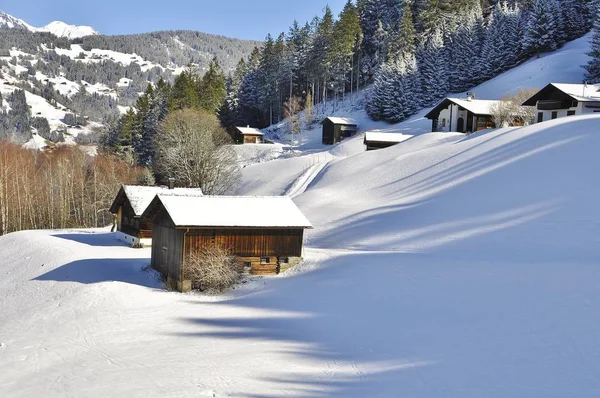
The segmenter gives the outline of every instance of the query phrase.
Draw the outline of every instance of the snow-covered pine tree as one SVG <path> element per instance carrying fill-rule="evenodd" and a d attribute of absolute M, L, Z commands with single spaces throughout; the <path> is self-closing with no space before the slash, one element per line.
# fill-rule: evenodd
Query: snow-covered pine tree
<path fill-rule="evenodd" d="M 415 28 L 412 15 L 412 11 L 410 7 L 410 0 L 401 0 L 402 7 L 401 8 L 401 18 L 398 26 L 392 33 L 389 41 L 388 58 L 396 57 L 404 53 L 415 53 L 417 40 Z"/>
<path fill-rule="evenodd" d="M 456 31 L 451 36 L 449 52 L 450 58 L 449 88 L 451 92 L 460 92 L 465 91 L 472 87 L 477 79 L 476 70 L 474 66 L 478 64 L 482 45 L 481 41 L 483 20 L 481 8 L 477 3 L 465 16 L 460 22 Z"/>
<path fill-rule="evenodd" d="M 332 45 L 328 57 L 332 72 L 332 80 L 335 92 L 343 94 L 346 90 L 346 82 L 352 66 L 351 62 L 357 42 L 362 35 L 358 11 L 352 2 L 348 0 L 344 8 L 340 14 L 340 16 L 334 27 Z"/>
<path fill-rule="evenodd" d="M 386 38 L 388 34 L 385 27 L 387 21 L 386 10 L 386 4 L 379 0 L 358 0 L 357 5 L 363 36 L 361 68 L 363 76 L 363 80 L 369 82 L 373 81 L 374 77 L 385 58 L 387 47 Z"/>
<path fill-rule="evenodd" d="M 591 58 L 587 65 L 585 66 L 586 72 L 585 78 L 588 83 L 600 83 L 600 6 L 597 13 L 596 20 L 594 26 L 593 35 L 591 41 L 591 50 L 588 54 Z"/>
<path fill-rule="evenodd" d="M 392 83 L 393 83 L 390 63 L 384 63 L 376 73 L 372 87 L 366 103 L 366 111 L 370 118 L 374 120 L 385 120 L 386 112 L 386 104 L 391 100 L 392 92 Z"/>
<path fill-rule="evenodd" d="M 421 84 L 421 106 L 427 106 L 432 105 L 438 101 L 446 95 L 448 91 L 448 61 L 447 50 L 444 44 L 441 30 L 436 28 L 419 51 L 419 65 Z"/>
<path fill-rule="evenodd" d="M 543 52 L 555 50 L 559 44 L 561 35 L 559 31 L 561 24 L 557 18 L 560 14 L 556 0 L 534 0 L 531 6 L 529 13 L 528 22 L 525 30 L 522 44 L 525 51 L 530 54 L 537 54 L 538 56 Z"/>
<path fill-rule="evenodd" d="M 385 120 L 392 123 L 396 123 L 404 120 L 417 111 L 420 101 L 418 97 L 420 93 L 420 84 L 417 63 L 414 54 L 406 53 L 405 54 L 389 60 L 384 63 L 376 76 L 372 94 L 367 104 L 367 111 L 374 120 Z"/>
<path fill-rule="evenodd" d="M 477 67 L 477 83 L 487 80 L 496 75 L 517 65 L 522 59 L 523 55 L 520 44 L 522 27 L 521 23 L 522 19 L 521 10 L 518 5 L 510 6 L 506 1 L 497 3 L 489 19 L 482 47 L 480 58 Z"/>

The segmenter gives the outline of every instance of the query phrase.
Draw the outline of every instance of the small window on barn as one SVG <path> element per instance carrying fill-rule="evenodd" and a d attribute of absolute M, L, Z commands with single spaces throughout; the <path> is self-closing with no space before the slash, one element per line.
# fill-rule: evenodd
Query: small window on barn
<path fill-rule="evenodd" d="M 281 265 L 282 264 L 288 264 L 289 262 L 289 258 L 287 257 L 281 257 L 279 261 Z"/>
<path fill-rule="evenodd" d="M 261 264 L 270 264 L 270 257 L 261 257 L 260 260 Z"/>
<path fill-rule="evenodd" d="M 557 119 L 558 115 L 558 112 L 557 111 L 553 111 L 551 117 L 553 119 Z"/>
<path fill-rule="evenodd" d="M 567 112 L 567 116 L 574 116 L 576 112 L 572 110 L 568 111 Z"/>
<path fill-rule="evenodd" d="M 543 122 L 544 116 L 543 112 L 539 112 L 538 114 L 538 118 L 537 119 L 538 123 Z"/>

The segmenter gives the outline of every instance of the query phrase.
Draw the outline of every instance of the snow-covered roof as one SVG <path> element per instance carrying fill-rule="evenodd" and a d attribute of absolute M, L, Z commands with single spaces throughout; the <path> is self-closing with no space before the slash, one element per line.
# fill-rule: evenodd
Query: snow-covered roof
<path fill-rule="evenodd" d="M 257 196 L 208 196 L 196 197 L 168 196 L 160 194 L 156 197 L 163 205 L 177 227 L 208 227 L 291 228 L 312 228 L 311 224 L 297 207 L 290 197 L 282 196 L 261 197 Z"/>
<path fill-rule="evenodd" d="M 591 102 L 600 101 L 600 84 L 590 84 L 586 85 L 582 84 L 572 84 L 552 83 L 551 85 L 555 87 L 566 94 L 572 97 L 578 101 L 585 102 Z"/>
<path fill-rule="evenodd" d="M 264 134 L 259 130 L 255 128 L 247 127 L 236 127 L 239 132 L 243 135 L 256 135 L 263 136 Z"/>
<path fill-rule="evenodd" d="M 492 115 L 491 107 L 499 103 L 504 102 L 497 100 L 491 100 L 471 99 L 471 100 L 456 98 L 448 98 L 449 100 L 473 113 L 479 115 Z"/>
<path fill-rule="evenodd" d="M 498 103 L 502 103 L 504 101 L 496 100 L 490 100 L 472 99 L 447 97 L 436 105 L 430 112 L 425 115 L 426 118 L 431 119 L 437 118 L 442 110 L 448 108 L 449 105 L 453 103 L 477 115 L 492 115 L 492 106 Z"/>
<path fill-rule="evenodd" d="M 328 117 L 323 120 L 329 120 L 333 122 L 334 124 L 351 125 L 357 125 L 356 121 L 354 119 L 345 117 Z"/>
<path fill-rule="evenodd" d="M 400 133 L 373 132 L 365 132 L 365 141 L 380 142 L 386 142 L 399 143 L 404 141 L 412 137 L 412 135 L 408 135 Z"/>
<path fill-rule="evenodd" d="M 167 187 L 163 186 L 142 186 L 124 185 L 123 188 L 124 192 L 132 207 L 136 216 L 141 216 L 157 194 L 160 194 L 166 196 L 175 196 L 196 197 L 204 195 L 203 194 L 200 188 L 176 188 L 171 190 Z"/>

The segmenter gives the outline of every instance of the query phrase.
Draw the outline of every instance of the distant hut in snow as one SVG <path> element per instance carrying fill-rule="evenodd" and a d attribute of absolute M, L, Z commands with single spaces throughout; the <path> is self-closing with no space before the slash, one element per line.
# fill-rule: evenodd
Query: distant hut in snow
<path fill-rule="evenodd" d="M 413 136 L 400 133 L 388 132 L 365 132 L 364 143 L 367 151 L 368 151 L 386 148 L 397 144 L 407 140 Z"/>
<path fill-rule="evenodd" d="M 259 144 L 263 142 L 264 135 L 259 129 L 248 127 L 236 127 L 236 136 L 237 134 L 236 141 L 240 144 Z"/>
<path fill-rule="evenodd" d="M 322 143 L 326 145 L 332 145 L 352 136 L 356 134 L 358 129 L 357 123 L 352 118 L 336 117 L 326 117 L 321 123 L 323 127 L 322 134 Z"/>

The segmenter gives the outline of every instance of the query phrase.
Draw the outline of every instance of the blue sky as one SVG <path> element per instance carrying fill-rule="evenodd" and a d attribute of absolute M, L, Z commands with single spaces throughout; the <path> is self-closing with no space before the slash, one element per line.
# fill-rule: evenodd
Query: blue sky
<path fill-rule="evenodd" d="M 59 20 L 76 25 L 89 25 L 104 34 L 118 34 L 141 33 L 159 30 L 180 29 L 195 30 L 228 36 L 262 41 L 268 32 L 274 35 L 287 30 L 295 18 L 302 23 L 309 21 L 314 15 L 320 15 L 328 3 L 337 16 L 347 0 L 304 0 L 300 1 L 264 0 L 85 0 L 2 0 L 0 7 L 2 11 L 24 20 L 32 26 L 42 26 L 54 20 Z"/>

